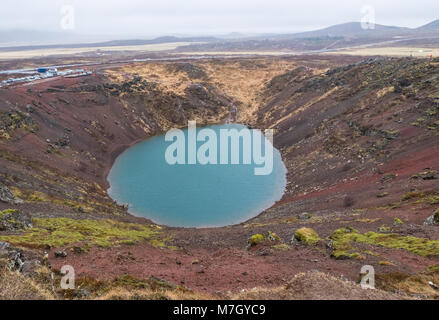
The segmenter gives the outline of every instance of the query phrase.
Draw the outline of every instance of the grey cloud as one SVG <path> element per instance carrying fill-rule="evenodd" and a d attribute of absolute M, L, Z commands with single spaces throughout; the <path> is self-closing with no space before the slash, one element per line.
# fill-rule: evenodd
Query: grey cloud
<path fill-rule="evenodd" d="M 65 5 L 72 5 L 75 9 L 75 18 L 76 32 L 84 34 L 130 36 L 139 36 L 171 34 L 212 34 L 234 32 L 256 33 L 273 32 L 295 32 L 324 27 L 334 24 L 351 21 L 361 21 L 361 9 L 365 4 L 375 7 L 377 23 L 383 24 L 415 27 L 439 18 L 439 0 L 400 1 L 376 0 L 363 1 L 359 0 L 343 1 L 311 0 L 305 1 L 271 0 L 183 0 L 142 1 L 138 0 L 69 0 L 2 0 L 0 12 L 0 29 L 29 29 L 49 31 L 60 31 L 61 7 Z"/>

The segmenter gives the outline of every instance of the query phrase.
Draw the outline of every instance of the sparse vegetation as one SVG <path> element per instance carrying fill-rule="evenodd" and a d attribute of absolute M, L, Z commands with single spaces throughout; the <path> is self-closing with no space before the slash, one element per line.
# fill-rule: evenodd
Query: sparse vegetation
<path fill-rule="evenodd" d="M 277 243 L 279 244 L 282 240 L 277 234 L 270 231 L 269 230 L 265 236 L 261 234 L 256 234 L 251 236 L 248 241 L 248 248 L 250 248 L 264 242 L 271 243 Z"/>
<path fill-rule="evenodd" d="M 383 198 L 388 196 L 390 194 L 388 192 L 384 192 L 377 195 L 378 198 Z"/>
<path fill-rule="evenodd" d="M 404 201 L 411 200 L 411 199 L 424 197 L 424 193 L 422 192 L 409 192 L 403 195 L 401 200 Z"/>
<path fill-rule="evenodd" d="M 4 235 L 0 236 L 0 241 L 5 241 L 17 245 L 28 247 L 60 247 L 73 244 L 79 244 L 89 246 L 96 245 L 106 247 L 129 242 L 149 241 L 152 245 L 159 247 L 165 247 L 165 240 L 160 237 L 160 227 L 152 225 L 145 225 L 139 224 L 118 222 L 113 220 L 88 220 L 90 219 L 77 220 L 66 218 L 33 218 L 33 228 L 27 229 L 24 233 L 15 235 Z"/>
<path fill-rule="evenodd" d="M 26 228 L 31 225 L 30 224 L 30 220 L 27 216 L 20 214 L 19 210 L 15 209 L 5 209 L 7 210 L 0 211 L 0 231 L 7 230 L 25 229 Z"/>
<path fill-rule="evenodd" d="M 388 266 L 394 266 L 396 265 L 388 261 L 382 260 L 383 261 L 379 261 L 379 265 Z"/>
<path fill-rule="evenodd" d="M 361 234 L 357 231 L 353 229 L 342 228 L 337 230 L 332 234 L 331 238 L 334 242 L 334 247 L 336 251 L 342 249 L 353 249 L 353 243 L 361 243 L 395 249 L 401 249 L 423 256 L 439 257 L 439 241 L 435 240 L 432 240 L 410 236 L 403 236 L 391 233 L 387 234 L 372 232 L 368 232 L 364 234 Z"/>
<path fill-rule="evenodd" d="M 437 191 L 427 192 L 420 192 L 417 191 L 413 192 L 409 192 L 403 195 L 401 201 L 406 201 L 415 199 L 417 200 L 413 202 L 416 204 L 420 204 L 425 203 L 432 205 L 434 205 L 439 204 L 439 194 Z"/>
<path fill-rule="evenodd" d="M 51 289 L 52 283 L 50 277 L 50 271 L 45 267 L 41 266 L 37 271 L 37 277 L 33 278 L 27 277 L 17 271 L 10 271 L 6 266 L 6 262 L 0 259 L 0 300 L 50 300 L 55 299 L 55 296 Z"/>
<path fill-rule="evenodd" d="M 264 241 L 265 239 L 265 237 L 261 234 L 256 234 L 252 236 L 251 236 L 248 242 L 249 246 L 251 247 L 255 246 L 260 243 Z"/>
<path fill-rule="evenodd" d="M 302 242 L 308 245 L 314 245 L 316 244 L 321 240 L 318 234 L 311 228 L 303 228 L 296 230 L 296 231 L 294 235 L 296 239 L 300 242 Z"/>
<path fill-rule="evenodd" d="M 12 110 L 8 112 L 0 112 L 0 138 L 10 139 L 12 132 L 18 129 L 22 129 L 31 132 L 35 132 L 38 130 L 38 126 L 32 118 L 28 115 L 18 110 Z"/>
<path fill-rule="evenodd" d="M 390 174 L 386 174 L 382 176 L 381 181 L 383 183 L 388 181 L 393 180 L 397 177 L 397 175 L 392 173 L 388 173 Z"/>

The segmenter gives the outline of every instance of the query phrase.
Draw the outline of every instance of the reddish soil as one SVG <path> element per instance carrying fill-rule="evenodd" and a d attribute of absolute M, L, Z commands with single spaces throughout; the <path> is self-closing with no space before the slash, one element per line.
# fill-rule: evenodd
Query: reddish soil
<path fill-rule="evenodd" d="M 196 249 L 186 252 L 159 249 L 146 245 L 136 245 L 118 247 L 109 249 L 93 248 L 88 253 L 79 255 L 69 254 L 67 258 L 50 258 L 52 266 L 57 271 L 64 265 L 72 265 L 75 269 L 76 275 L 80 277 L 86 276 L 101 280 L 110 280 L 125 274 L 129 274 L 141 279 L 147 279 L 153 276 L 167 281 L 177 285 L 183 285 L 197 291 L 220 295 L 228 291 L 234 292 L 255 287 L 275 287 L 283 285 L 292 278 L 295 274 L 312 270 L 317 270 L 337 276 L 343 275 L 353 280 L 358 280 L 360 270 L 364 262 L 339 261 L 329 258 L 327 254 L 316 252 L 308 248 L 298 248 L 287 251 L 276 251 L 266 247 L 255 248 L 249 252 L 241 249 L 231 248 L 214 250 Z M 401 250 L 381 250 L 391 257 L 393 262 L 405 265 L 405 271 L 417 273 L 423 271 L 430 263 L 429 259 L 414 256 L 406 253 Z M 380 267 L 377 271 L 386 271 L 392 269 L 388 267 Z"/>
<path fill-rule="evenodd" d="M 336 260 L 330 257 L 331 250 L 322 242 L 316 248 L 298 244 L 285 251 L 262 244 L 248 251 L 246 247 L 248 238 L 257 233 L 275 232 L 287 245 L 298 228 L 311 227 L 323 238 L 328 238 L 338 228 L 352 226 L 361 232 L 376 231 L 382 226 L 392 228 L 394 233 L 439 240 L 438 226 L 423 226 L 424 221 L 439 205 L 426 202 L 402 201 L 403 194 L 412 191 L 434 194 L 439 191 L 439 179 L 411 178 L 425 169 L 439 170 L 439 139 L 434 124 L 438 119 L 431 108 L 438 108 L 433 96 L 437 93 L 439 68 L 430 66 L 424 61 L 405 59 L 379 59 L 357 63 L 363 59 L 356 57 L 291 57 L 298 63 L 314 68 L 315 74 L 301 69 L 289 71 L 284 77 L 274 78 L 262 94 L 256 127 L 276 127 L 275 143 L 281 152 L 288 169 L 288 184 L 285 196 L 279 203 L 247 222 L 239 225 L 213 229 L 163 228 L 177 250 L 155 248 L 144 243 L 110 248 L 92 248 L 85 254 L 68 253 L 67 258 L 55 258 L 53 254 L 58 248 L 51 248 L 50 261 L 56 270 L 66 263 L 74 266 L 77 275 L 107 280 L 123 274 L 129 274 L 137 278 L 157 277 L 201 291 L 215 294 L 255 287 L 272 287 L 284 284 L 297 273 L 315 269 L 357 282 L 361 266 L 372 264 L 380 275 L 392 272 L 415 274 L 438 262 L 437 258 L 420 256 L 407 251 L 364 245 L 362 249 L 372 251 L 376 255 L 365 255 L 364 259 Z M 106 176 L 116 156 L 136 142 L 161 132 L 171 126 L 182 126 L 190 117 L 205 118 L 217 116 L 220 123 L 230 109 L 223 107 L 233 100 L 212 84 L 206 86 L 206 97 L 201 98 L 189 93 L 182 95 L 151 89 L 149 79 L 140 91 L 136 83 L 127 82 L 117 93 L 106 85 L 111 84 L 103 65 L 90 77 L 54 80 L 26 87 L 20 86 L 0 90 L 0 111 L 18 110 L 28 113 L 27 104 L 32 107 L 31 116 L 40 129 L 34 133 L 21 129 L 15 130 L 11 140 L 1 142 L 0 175 L 5 184 L 13 188 L 43 191 L 55 198 L 79 199 L 81 187 L 87 190 L 87 203 L 97 203 L 90 212 L 82 212 L 54 203 L 25 202 L 17 207 L 33 216 L 89 218 L 109 217 L 125 221 L 148 222 L 129 215 L 124 208 L 115 205 L 104 190 L 108 186 Z M 68 135 L 69 144 L 50 153 L 51 144 Z M 299 220 L 296 215 L 310 211 L 312 220 Z M 394 86 L 385 96 L 378 96 L 377 91 Z M 395 217 L 403 220 L 403 226 L 393 227 Z M 398 87 L 407 78 L 411 79 L 410 86 Z M 425 121 L 415 126 L 413 122 L 422 117 Z M 0 203 L 0 210 L 8 208 L 8 204 Z M 322 73 L 325 67 L 332 68 L 330 73 Z M 200 107 L 198 98 L 208 102 Z M 394 265 L 381 265 L 383 259 Z"/>

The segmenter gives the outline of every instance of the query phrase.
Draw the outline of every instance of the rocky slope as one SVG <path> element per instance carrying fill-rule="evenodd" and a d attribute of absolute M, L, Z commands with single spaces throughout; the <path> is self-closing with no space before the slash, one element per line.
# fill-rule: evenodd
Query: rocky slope
<path fill-rule="evenodd" d="M 436 265 L 439 254 L 439 235 L 433 213 L 439 206 L 439 114 L 439 66 L 437 62 L 409 59 L 307 56 L 283 58 L 253 58 L 125 64 L 113 67 L 101 65 L 95 67 L 93 76 L 73 79 L 60 78 L 27 86 L 0 88 L 0 219 L 4 228 L 0 230 L 0 241 L 41 252 L 41 264 L 45 266 L 43 250 L 48 251 L 48 260 L 55 271 L 67 263 L 74 266 L 78 276 L 96 279 L 83 285 L 94 298 L 106 293 L 94 281 L 114 281 L 127 274 L 140 280 L 153 277 L 209 295 L 223 296 L 228 291 L 237 292 L 243 288 L 283 286 L 294 274 L 314 269 L 358 282 L 361 267 L 366 264 L 373 265 L 378 273 L 377 284 L 382 289 L 423 297 L 437 298 L 436 289 L 428 282 L 439 283 Z M 133 217 L 108 197 L 106 175 L 116 156 L 133 143 L 171 128 L 184 126 L 190 118 L 202 123 L 237 121 L 262 128 L 275 128 L 275 145 L 280 149 L 288 170 L 288 187 L 282 201 L 256 218 L 240 225 L 214 229 L 189 229 L 158 227 L 143 219 Z M 236 107 L 239 111 L 236 120 L 229 111 Z"/>

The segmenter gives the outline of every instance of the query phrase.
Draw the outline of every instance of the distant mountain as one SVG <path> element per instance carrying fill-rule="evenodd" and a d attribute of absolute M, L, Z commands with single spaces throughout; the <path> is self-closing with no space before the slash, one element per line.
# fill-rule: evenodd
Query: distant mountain
<path fill-rule="evenodd" d="M 360 22 L 351 22 L 349 23 L 337 25 L 313 32 L 311 34 L 319 35 L 338 36 L 346 36 L 344 37 L 353 36 L 357 36 L 375 34 L 380 33 L 378 34 L 389 33 L 402 33 L 407 31 L 410 29 L 406 28 L 398 27 L 375 24 L 373 29 L 364 29 Z"/>
<path fill-rule="evenodd" d="M 0 30 L 0 46 L 21 46 L 25 45 L 58 44 L 68 44 L 82 42 L 102 41 L 104 38 L 101 36 L 86 36 L 78 34 L 71 32 L 52 32 L 29 30 L 17 29 L 12 30 Z"/>
<path fill-rule="evenodd" d="M 65 48 L 84 48 L 103 47 L 107 47 L 109 48 L 117 46 L 136 46 L 154 44 L 182 42 L 196 43 L 199 42 L 211 42 L 217 40 L 215 37 L 188 37 L 182 38 L 171 36 L 165 36 L 147 40 L 136 39 L 130 40 L 115 40 L 102 42 L 86 43 L 65 43 L 59 44 L 37 45 L 13 46 L 8 46 L 0 47 L 0 51 L 18 51 L 27 50 L 42 49 Z"/>
<path fill-rule="evenodd" d="M 233 32 L 226 34 L 217 36 L 218 38 L 225 39 L 242 39 L 248 37 L 248 35 L 238 32 Z"/>
<path fill-rule="evenodd" d="M 439 31 L 439 19 L 432 22 L 418 28 L 418 30 L 424 30 Z"/>
<path fill-rule="evenodd" d="M 304 32 L 292 34 L 284 35 L 277 35 L 272 38 L 289 38 L 293 39 L 308 38 L 323 38 L 348 37 L 350 38 L 355 37 L 359 38 L 366 37 L 373 37 L 380 36 L 378 37 L 401 35 L 409 33 L 411 29 L 403 27 L 388 26 L 376 24 L 373 29 L 363 29 L 361 22 L 348 22 L 313 31 Z"/>
<path fill-rule="evenodd" d="M 149 40 L 139 40 L 141 39 L 133 40 L 117 40 L 98 43 L 88 44 L 88 46 L 92 45 L 101 47 L 118 46 L 129 46 L 138 45 L 159 44 L 163 43 L 182 42 L 209 42 L 217 40 L 215 37 L 183 37 L 167 36 L 163 36 Z"/>
<path fill-rule="evenodd" d="M 376 24 L 373 29 L 364 29 L 361 22 L 352 22 L 340 24 L 317 30 L 292 34 L 278 34 L 264 35 L 235 39 L 223 39 L 203 44 L 192 44 L 188 46 L 179 47 L 174 51 L 190 51 L 194 52 L 201 51 L 225 51 L 229 52 L 238 51 L 277 51 L 275 50 L 306 52 L 325 52 L 341 48 L 348 47 L 375 45 L 383 43 L 389 44 L 418 45 L 431 45 L 439 42 L 439 19 L 433 22 L 416 29 Z"/>
<path fill-rule="evenodd" d="M 175 50 L 180 51 L 235 51 L 258 50 L 276 50 L 311 51 L 326 50 L 351 46 L 365 45 L 386 42 L 397 42 L 407 44 L 414 43 L 419 44 L 427 41 L 431 44 L 439 41 L 439 19 L 418 28 L 409 28 L 376 24 L 373 29 L 363 29 L 361 22 L 351 22 L 340 24 L 317 30 L 290 34 L 282 34 L 248 35 L 237 33 L 232 33 L 215 37 L 164 36 L 152 39 L 137 39 L 102 41 L 102 37 L 98 39 L 72 33 L 28 31 L 24 30 L 0 31 L 0 51 L 9 51 L 54 48 L 83 48 L 125 46 L 135 46 L 176 42 L 187 42 L 192 44 Z"/>

